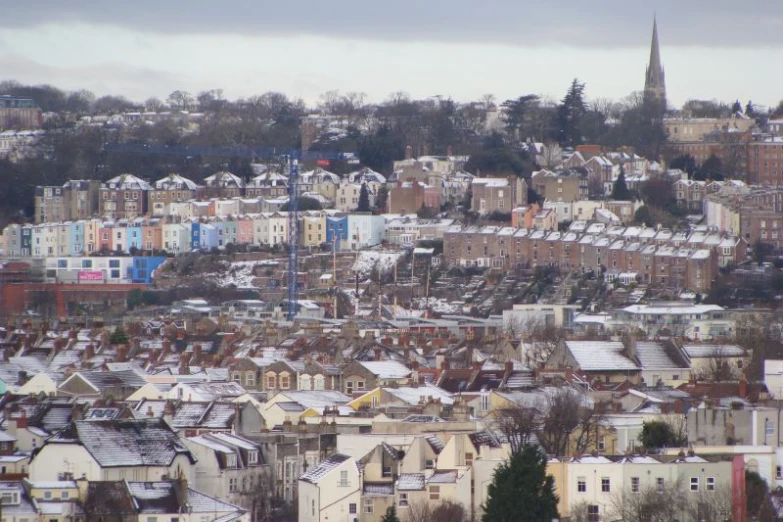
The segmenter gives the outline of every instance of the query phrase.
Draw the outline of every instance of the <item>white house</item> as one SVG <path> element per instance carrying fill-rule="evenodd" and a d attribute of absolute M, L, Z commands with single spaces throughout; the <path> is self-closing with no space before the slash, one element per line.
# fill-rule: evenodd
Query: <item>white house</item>
<path fill-rule="evenodd" d="M 65 477 L 78 478 L 84 477 L 91 481 L 126 480 L 158 481 L 166 478 L 184 476 L 192 481 L 195 458 L 166 423 L 160 419 L 127 419 L 99 421 L 77 421 L 47 440 L 39 452 L 35 454 L 30 464 L 30 479 L 36 481 L 62 481 Z"/>
<path fill-rule="evenodd" d="M 384 238 L 386 222 L 382 216 L 365 213 L 353 213 L 348 215 L 348 245 L 351 250 L 366 248 L 381 244 Z"/>
<path fill-rule="evenodd" d="M 358 522 L 360 516 L 359 511 L 362 489 L 360 472 L 355 459 L 346 455 L 336 453 L 305 473 L 299 478 L 298 491 L 298 509 L 300 522 L 330 522 L 337 521 Z"/>
<path fill-rule="evenodd" d="M 196 459 L 194 488 L 201 491 L 207 491 L 219 500 L 242 505 L 252 493 L 259 492 L 265 497 L 271 493 L 272 487 L 270 480 L 269 467 L 265 465 L 259 444 L 239 436 L 225 433 L 209 433 L 183 439 L 184 444 L 191 450 Z"/>

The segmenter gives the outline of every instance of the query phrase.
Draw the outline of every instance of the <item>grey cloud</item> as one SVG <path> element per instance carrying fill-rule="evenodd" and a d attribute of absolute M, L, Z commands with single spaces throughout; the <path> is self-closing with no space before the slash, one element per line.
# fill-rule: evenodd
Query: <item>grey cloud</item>
<path fill-rule="evenodd" d="M 47 23 L 83 22 L 89 24 L 103 24 L 156 33 L 233 33 L 258 36 L 303 34 L 362 39 L 482 42 L 506 43 L 513 45 L 550 45 L 624 47 L 647 45 L 653 11 L 657 9 L 662 45 L 742 46 L 783 45 L 783 3 L 779 0 L 660 0 L 653 2 L 634 0 L 486 0 L 297 0 L 225 0 L 221 1 L 139 0 L 124 2 L 97 0 L 41 0 L 34 2 L 18 1 L 4 7 L 0 25 L 11 28 L 29 27 Z"/>
<path fill-rule="evenodd" d="M 193 82 L 192 78 L 184 78 L 180 75 L 149 68 L 132 67 L 121 63 L 107 63 L 96 65 L 69 68 L 48 66 L 22 56 L 9 54 L 0 56 L 0 71 L 4 72 L 4 78 L 12 78 L 25 83 L 43 83 L 55 85 L 64 89 L 88 88 L 98 95 L 121 93 L 133 99 L 141 100 L 150 95 L 154 89 L 160 93 L 172 91 L 184 82 Z"/>

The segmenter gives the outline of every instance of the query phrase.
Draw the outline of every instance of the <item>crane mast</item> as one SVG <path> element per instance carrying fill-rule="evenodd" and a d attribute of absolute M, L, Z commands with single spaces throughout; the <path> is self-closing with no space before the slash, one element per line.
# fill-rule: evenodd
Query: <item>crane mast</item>
<path fill-rule="evenodd" d="M 289 167 L 288 184 L 289 201 L 288 222 L 288 295 L 287 320 L 294 320 L 298 312 L 298 268 L 299 234 L 298 205 L 299 195 L 298 186 L 299 178 L 298 161 L 292 156 L 287 156 L 287 162 Z"/>

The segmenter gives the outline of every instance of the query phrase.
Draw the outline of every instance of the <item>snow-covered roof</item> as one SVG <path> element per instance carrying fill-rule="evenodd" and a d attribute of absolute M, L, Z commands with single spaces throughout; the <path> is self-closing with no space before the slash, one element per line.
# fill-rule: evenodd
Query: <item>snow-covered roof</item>
<path fill-rule="evenodd" d="M 382 379 L 401 379 L 406 378 L 411 374 L 411 370 L 407 367 L 399 362 L 395 361 L 360 361 L 359 363 L 369 370 L 373 374 Z"/>
<path fill-rule="evenodd" d="M 584 371 L 601 371 L 605 370 L 616 371 L 634 371 L 640 369 L 636 363 L 623 354 L 624 346 L 622 342 L 595 341 L 566 341 L 566 345 L 576 361 L 580 369 Z"/>
<path fill-rule="evenodd" d="M 724 309 L 717 305 L 702 304 L 696 305 L 650 305 L 638 304 L 623 308 L 623 311 L 634 314 L 663 314 L 674 315 L 697 314 L 703 314 L 715 311 L 721 311 Z"/>
<path fill-rule="evenodd" d="M 339 453 L 335 453 L 323 461 L 317 466 L 309 470 L 299 477 L 299 480 L 311 483 L 317 483 L 325 476 L 335 469 L 351 459 L 351 457 L 347 455 Z"/>
<path fill-rule="evenodd" d="M 126 173 L 110 179 L 103 184 L 106 188 L 118 190 L 150 190 L 151 188 L 150 184 L 146 181 L 132 174 Z"/>
<path fill-rule="evenodd" d="M 397 399 L 411 405 L 417 405 L 421 400 L 439 399 L 442 404 L 453 404 L 453 395 L 439 387 L 429 384 L 424 385 L 426 386 L 412 387 L 382 388 L 385 392 L 393 396 Z"/>
<path fill-rule="evenodd" d="M 232 186 L 240 188 L 244 187 L 244 183 L 242 179 L 232 173 L 225 171 L 220 171 L 205 178 L 204 182 L 210 185 L 215 186 L 229 187 Z"/>
<path fill-rule="evenodd" d="M 721 357 L 741 357 L 745 356 L 745 351 L 740 346 L 727 344 L 726 345 L 712 344 L 687 344 L 682 347 L 690 358 Z"/>
<path fill-rule="evenodd" d="M 479 184 L 489 187 L 499 188 L 506 187 L 509 185 L 508 179 L 504 178 L 473 178 L 472 182 L 474 185 Z"/>
<path fill-rule="evenodd" d="M 184 454 L 194 461 L 193 457 L 177 436 L 162 419 L 124 419 L 122 420 L 92 421 L 76 421 L 72 427 L 59 433 L 49 440 L 50 443 L 69 442 L 79 441 L 101 467 L 156 466 L 169 466 L 177 455 Z"/>
<path fill-rule="evenodd" d="M 171 173 L 165 177 L 156 181 L 153 186 L 157 190 L 195 190 L 199 187 L 195 182 L 176 173 Z"/>
<path fill-rule="evenodd" d="M 387 180 L 384 176 L 379 173 L 368 168 L 364 168 L 350 173 L 347 178 L 352 183 L 378 183 L 385 184 Z"/>

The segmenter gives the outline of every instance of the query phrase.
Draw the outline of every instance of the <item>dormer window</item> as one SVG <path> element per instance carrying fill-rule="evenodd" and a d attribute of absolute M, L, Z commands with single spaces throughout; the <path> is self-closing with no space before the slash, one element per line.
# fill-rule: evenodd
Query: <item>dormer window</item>
<path fill-rule="evenodd" d="M 226 457 L 226 467 L 231 468 L 236 468 L 237 466 L 237 459 L 235 454 L 227 454 Z"/>
<path fill-rule="evenodd" d="M 0 502 L 3 505 L 19 505 L 20 501 L 19 500 L 19 491 L 3 491 L 0 495 Z"/>
<path fill-rule="evenodd" d="M 257 464 L 259 460 L 258 455 L 258 451 L 249 451 L 248 456 L 248 463 L 251 464 Z"/>

